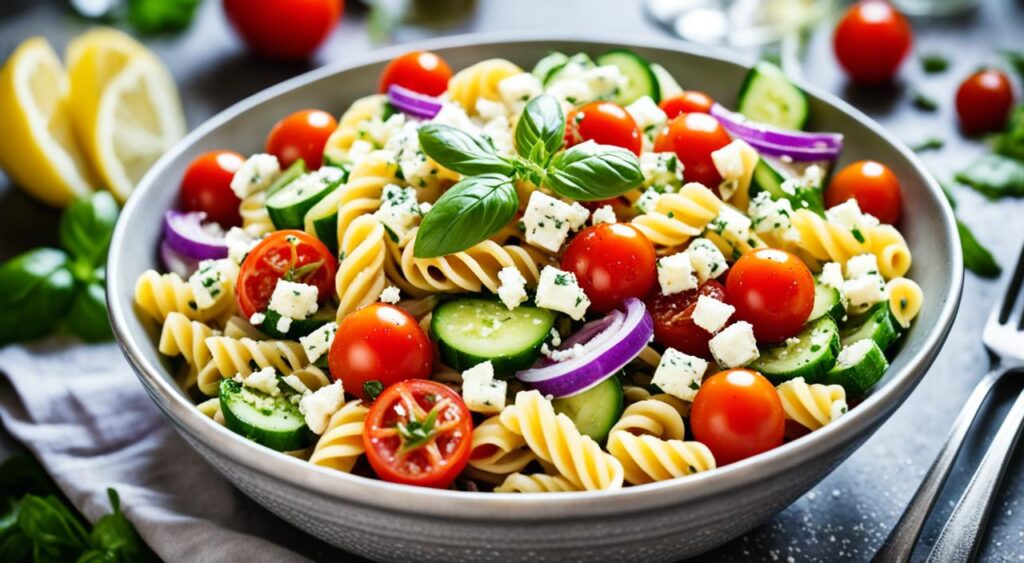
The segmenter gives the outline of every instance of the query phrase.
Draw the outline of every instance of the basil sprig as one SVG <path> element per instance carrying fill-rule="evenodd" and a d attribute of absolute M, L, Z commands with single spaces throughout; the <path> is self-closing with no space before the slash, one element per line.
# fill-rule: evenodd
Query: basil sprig
<path fill-rule="evenodd" d="M 544 93 L 527 104 L 515 130 L 514 139 L 517 155 L 506 157 L 499 155 L 490 140 L 441 124 L 433 123 L 422 126 L 418 133 L 421 151 L 441 165 L 466 177 L 446 192 L 423 218 L 415 241 L 414 255 L 418 258 L 430 258 L 462 251 L 492 236 L 513 218 L 519 204 L 515 188 L 515 180 L 524 180 L 547 187 L 560 196 L 586 201 L 611 198 L 636 187 L 644 181 L 639 162 L 633 153 L 622 148 L 589 142 L 562 151 L 566 120 L 559 101 Z"/>

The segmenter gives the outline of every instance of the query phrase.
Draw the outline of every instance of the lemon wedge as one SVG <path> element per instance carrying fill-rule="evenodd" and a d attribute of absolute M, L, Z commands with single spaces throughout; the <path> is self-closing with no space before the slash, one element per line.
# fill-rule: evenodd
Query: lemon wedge
<path fill-rule="evenodd" d="M 76 142 L 70 113 L 68 78 L 54 50 L 46 40 L 36 36 L 23 42 L 10 57 L 0 71 L 0 121 L 4 126 L 4 132 L 0 136 L 0 165 L 22 189 L 45 203 L 56 206 L 66 206 L 77 197 L 92 192 L 96 184 L 94 175 Z"/>

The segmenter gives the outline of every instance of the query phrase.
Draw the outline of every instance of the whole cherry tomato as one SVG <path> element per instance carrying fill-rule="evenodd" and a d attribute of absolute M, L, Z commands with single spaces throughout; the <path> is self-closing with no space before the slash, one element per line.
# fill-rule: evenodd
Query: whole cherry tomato
<path fill-rule="evenodd" d="M 337 24 L 343 12 L 344 0 L 224 0 L 224 8 L 231 23 L 251 50 L 262 57 L 278 60 L 294 60 L 306 58 L 313 53 Z"/>
<path fill-rule="evenodd" d="M 183 211 L 201 211 L 206 213 L 208 219 L 214 221 L 224 228 L 242 225 L 242 220 L 239 211 L 240 200 L 231 189 L 230 184 L 234 175 L 244 162 L 244 156 L 234 151 L 219 150 L 204 153 L 191 162 L 183 177 L 180 188 L 180 197 Z"/>
<path fill-rule="evenodd" d="M 394 59 L 387 65 L 380 78 L 379 89 L 380 93 L 386 93 L 389 86 L 396 85 L 424 94 L 432 96 L 439 96 L 447 90 L 448 81 L 452 76 L 452 70 L 445 60 L 432 52 L 424 51 L 411 51 Z"/>
<path fill-rule="evenodd" d="M 830 208 L 852 199 L 856 200 L 861 210 L 874 216 L 884 223 L 894 224 L 899 220 L 901 209 L 901 192 L 899 180 L 889 168 L 882 164 L 874 161 L 865 160 L 853 163 L 840 170 L 831 180 L 825 192 L 826 205 Z"/>
<path fill-rule="evenodd" d="M 586 104 L 572 111 L 566 120 L 566 144 L 572 146 L 590 140 L 599 144 L 612 145 L 627 149 L 639 156 L 642 149 L 642 140 L 639 129 L 631 115 L 622 107 L 611 102 L 599 101 Z"/>
<path fill-rule="evenodd" d="M 301 158 L 311 170 L 321 167 L 324 148 L 326 142 L 337 126 L 337 122 L 333 116 L 321 110 L 310 109 L 295 112 L 277 122 L 271 130 L 266 141 L 266 151 L 277 157 L 282 168 L 286 168 Z"/>
<path fill-rule="evenodd" d="M 797 257 L 783 250 L 764 248 L 746 254 L 739 259 L 729 271 L 726 284 L 726 296 L 728 303 L 736 307 L 735 318 L 749 322 L 758 341 L 767 342 L 779 342 L 797 334 L 806 322 L 813 308 L 814 294 L 814 279 L 808 267 Z"/>
<path fill-rule="evenodd" d="M 336 259 L 323 243 L 305 232 L 296 230 L 282 230 L 274 233 L 262 240 L 245 258 L 240 267 L 236 289 L 238 306 L 246 318 L 265 310 L 280 279 L 313 285 L 318 288 L 318 301 L 322 303 L 332 297 L 335 291 Z"/>
<path fill-rule="evenodd" d="M 562 260 L 562 268 L 575 274 L 579 284 L 591 301 L 593 310 L 605 312 L 617 308 L 627 297 L 643 298 L 650 290 L 656 279 L 656 256 L 653 246 L 646 236 L 635 227 L 626 223 L 603 223 L 583 230 L 569 243 Z"/>
<path fill-rule="evenodd" d="M 856 83 L 864 85 L 874 85 L 890 81 L 910 50 L 912 39 L 911 27 L 905 18 L 888 3 L 882 0 L 862 0 L 851 7 L 839 22 L 833 38 L 836 57 L 850 78 Z"/>
<path fill-rule="evenodd" d="M 985 69 L 972 74 L 959 86 L 956 96 L 956 106 L 961 126 L 964 132 L 971 135 L 1001 130 L 1005 125 L 1014 101 L 1014 97 L 1011 84 L 1005 73 L 995 69 Z"/>
<path fill-rule="evenodd" d="M 705 93 L 693 90 L 688 90 L 676 96 L 662 100 L 659 104 L 660 108 L 664 111 L 670 120 L 684 113 L 710 113 L 714 100 Z"/>
<path fill-rule="evenodd" d="M 718 373 L 705 379 L 695 397 L 690 411 L 690 423 L 695 439 L 706 445 L 712 452 L 718 465 L 726 465 L 772 449 L 782 444 L 785 430 L 785 416 L 778 393 L 773 385 L 761 375 L 753 371 L 742 369 L 734 369 Z"/>
<path fill-rule="evenodd" d="M 671 347 L 690 355 L 701 357 L 708 360 L 712 359 L 708 343 L 713 335 L 696 324 L 692 318 L 699 296 L 704 295 L 725 302 L 725 290 L 721 284 L 714 280 L 707 280 L 696 289 L 666 296 L 656 287 L 647 298 L 645 302 L 654 322 L 654 337 L 656 342 L 667 347 Z"/>
<path fill-rule="evenodd" d="M 713 161 L 711 153 L 729 144 L 732 140 L 716 118 L 704 113 L 684 113 L 673 119 L 656 139 L 654 150 L 658 152 L 674 152 L 684 167 L 684 177 L 686 181 L 699 182 L 717 193 L 722 179 Z"/>

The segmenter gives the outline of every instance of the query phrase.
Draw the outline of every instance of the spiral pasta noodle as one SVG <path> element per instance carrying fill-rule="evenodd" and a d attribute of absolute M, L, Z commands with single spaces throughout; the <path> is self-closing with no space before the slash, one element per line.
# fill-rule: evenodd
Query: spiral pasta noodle
<path fill-rule="evenodd" d="M 248 338 L 234 339 L 222 336 L 213 336 L 206 339 L 206 344 L 211 354 L 211 360 L 199 373 L 198 385 L 201 392 L 209 396 L 217 395 L 221 379 L 239 374 L 245 376 L 264 368 L 271 367 L 283 374 L 290 374 L 306 366 L 308 362 L 301 344 L 293 341 L 273 340 L 256 341 Z"/>
<path fill-rule="evenodd" d="M 907 278 L 897 277 L 887 282 L 887 291 L 891 314 L 903 329 L 909 328 L 913 320 L 919 313 L 923 305 L 924 297 L 923 291 L 917 283 Z"/>
<path fill-rule="evenodd" d="M 385 229 L 378 219 L 371 215 L 363 215 L 356 218 L 347 229 L 339 247 L 343 257 L 338 267 L 335 281 L 339 303 L 337 311 L 338 322 L 352 312 L 377 300 L 386 285 L 384 266 L 387 255 L 385 240 Z"/>
<path fill-rule="evenodd" d="M 203 414 L 222 426 L 225 424 L 222 412 L 220 406 L 220 400 L 218 397 L 214 397 L 201 402 L 195 407 Z"/>
<path fill-rule="evenodd" d="M 492 475 L 504 476 L 520 471 L 536 458 L 533 452 L 526 448 L 526 442 L 523 436 L 510 430 L 502 424 L 499 414 L 486 419 L 479 425 L 474 428 L 472 437 L 471 448 L 472 454 L 468 466 Z"/>
<path fill-rule="evenodd" d="M 470 115 L 475 114 L 478 99 L 485 99 L 495 101 L 500 99 L 498 84 L 504 79 L 524 72 L 521 68 L 508 60 L 496 58 L 479 62 L 458 72 L 448 82 L 448 93 L 451 100 L 457 103 Z"/>
<path fill-rule="evenodd" d="M 535 493 L 568 492 L 581 490 L 565 477 L 542 474 L 532 474 L 512 473 L 499 486 L 495 487 L 494 492 L 503 493 Z"/>
<path fill-rule="evenodd" d="M 397 178 L 398 166 L 386 153 L 378 150 L 356 165 L 350 173 L 347 182 L 336 189 L 338 209 L 337 235 L 339 243 L 345 239 L 345 234 L 350 225 L 359 217 L 373 213 L 380 208 L 384 186 L 400 182 Z"/>
<path fill-rule="evenodd" d="M 322 369 L 314 365 L 308 365 L 294 371 L 287 375 L 295 376 L 309 391 L 315 391 L 330 384 L 332 380 Z"/>
<path fill-rule="evenodd" d="M 801 254 L 805 254 L 820 262 L 835 261 L 844 264 L 851 258 L 858 255 L 868 253 L 875 255 L 878 260 L 879 272 L 886 280 L 903 276 L 911 266 L 911 254 L 901 234 L 890 225 L 868 226 L 857 231 L 853 231 L 832 223 L 814 212 L 804 209 L 798 209 L 791 217 L 792 226 L 799 236 L 799 241 L 795 243 Z"/>
<path fill-rule="evenodd" d="M 386 96 L 379 94 L 364 97 L 355 101 L 340 117 L 335 131 L 329 136 L 324 149 L 324 155 L 329 162 L 345 164 L 352 162 L 348 154 L 353 144 L 364 136 L 360 134 L 361 127 L 370 122 L 375 118 L 382 118 Z"/>
<path fill-rule="evenodd" d="M 159 323 L 163 323 L 171 312 L 177 312 L 191 320 L 204 322 L 219 319 L 234 311 L 234 291 L 221 292 L 213 306 L 201 310 L 196 306 L 192 288 L 188 283 L 175 273 L 160 274 L 153 270 L 147 270 L 137 280 L 134 293 L 135 303 L 147 316 Z"/>
<path fill-rule="evenodd" d="M 212 328 L 200 322 L 191 320 L 181 313 L 171 312 L 167 317 L 162 327 L 158 347 L 159 352 L 170 357 L 182 356 L 190 369 L 190 375 L 186 378 L 186 382 L 190 382 L 194 375 L 211 360 L 211 353 L 205 342 L 206 338 L 213 336 L 214 332 Z M 186 383 L 185 388 L 190 386 Z"/>
<path fill-rule="evenodd" d="M 685 185 L 676 193 L 662 194 L 651 212 L 640 215 L 634 218 L 631 223 L 645 235 L 657 247 L 676 247 L 701 234 L 709 223 L 716 217 L 724 204 L 713 192 L 701 184 L 692 182 Z"/>
<path fill-rule="evenodd" d="M 630 404 L 625 410 L 618 421 L 611 428 L 610 433 L 615 433 L 621 431 L 637 434 L 649 435 L 664 439 L 682 439 L 685 434 L 685 426 L 679 411 L 670 403 L 654 399 L 647 399 Z"/>
<path fill-rule="evenodd" d="M 309 460 L 313 464 L 345 472 L 350 472 L 358 459 L 365 451 L 362 436 L 363 425 L 369 410 L 360 401 L 356 400 L 347 403 L 331 416 L 327 428 L 317 442 Z"/>
<path fill-rule="evenodd" d="M 539 458 L 550 463 L 557 469 L 558 473 L 576 486 L 586 490 L 618 489 L 623 485 L 623 466 L 617 459 L 601 450 L 600 446 L 589 437 L 581 434 L 570 419 L 563 414 L 556 414 L 551 404 L 536 391 L 525 391 L 517 394 L 515 404 L 504 409 L 500 415 L 501 423 L 511 431 L 522 436 L 530 449 Z"/>
<path fill-rule="evenodd" d="M 700 442 L 675 439 L 664 440 L 650 435 L 637 436 L 625 431 L 616 431 L 610 435 L 607 448 L 610 454 L 616 458 L 622 465 L 626 482 L 636 485 L 671 479 L 713 469 L 717 466 L 710 449 Z"/>
<path fill-rule="evenodd" d="M 265 191 L 258 191 L 242 199 L 239 209 L 239 213 L 242 219 L 242 228 L 251 235 L 259 237 L 274 231 L 275 227 L 266 206 L 267 195 Z"/>
<path fill-rule="evenodd" d="M 788 418 L 811 430 L 816 430 L 835 420 L 847 411 L 846 394 L 844 388 L 839 385 L 809 384 L 802 378 L 798 377 L 780 384 L 777 389 L 785 413 Z"/>
<path fill-rule="evenodd" d="M 238 315 L 234 315 L 227 320 L 224 326 L 223 335 L 232 338 L 238 339 L 243 337 L 247 337 L 256 340 L 265 338 L 266 337 L 246 319 Z"/>

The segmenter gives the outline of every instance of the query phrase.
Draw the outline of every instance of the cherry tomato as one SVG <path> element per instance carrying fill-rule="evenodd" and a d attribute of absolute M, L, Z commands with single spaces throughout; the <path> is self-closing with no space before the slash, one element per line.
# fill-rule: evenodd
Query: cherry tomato
<path fill-rule="evenodd" d="M 244 164 L 244 158 L 241 154 L 231 151 L 220 150 L 204 153 L 191 162 L 182 179 L 180 194 L 182 209 L 186 211 L 201 211 L 206 213 L 208 219 L 214 221 L 225 228 L 241 225 L 242 221 L 239 211 L 240 200 L 231 189 L 230 184 L 235 172 Z"/>
<path fill-rule="evenodd" d="M 262 57 L 279 60 L 294 60 L 307 58 L 323 41 L 338 22 L 343 12 L 344 0 L 224 0 L 224 8 L 230 22 L 251 50 Z"/>
<path fill-rule="evenodd" d="M 380 78 L 379 89 L 380 93 L 386 93 L 389 86 L 393 84 L 424 94 L 432 96 L 439 96 L 447 90 L 448 81 L 452 76 L 452 70 L 445 60 L 434 53 L 426 51 L 411 51 L 394 59 L 387 65 Z"/>
<path fill-rule="evenodd" d="M 736 308 L 735 318 L 750 322 L 757 340 L 765 342 L 778 342 L 793 336 L 799 332 L 812 311 L 814 298 L 814 280 L 807 266 L 797 257 L 785 251 L 765 248 L 756 250 L 741 257 L 729 271 L 726 284 L 727 301 Z"/>
<path fill-rule="evenodd" d="M 322 303 L 331 298 L 335 291 L 335 278 L 337 262 L 333 255 L 322 242 L 307 233 L 296 230 L 282 230 L 274 233 L 262 240 L 245 258 L 240 268 L 236 288 L 238 307 L 247 318 L 266 309 L 278 281 L 284 279 L 316 286 L 318 290 L 318 301 Z"/>
<path fill-rule="evenodd" d="M 591 139 L 599 144 L 614 145 L 631 151 L 639 156 L 642 149 L 642 140 L 639 129 L 631 115 L 622 107 L 611 102 L 599 101 L 586 104 L 572 111 L 567 118 L 566 135 L 566 142 L 569 147 Z"/>
<path fill-rule="evenodd" d="M 884 223 L 894 224 L 899 220 L 901 209 L 901 192 L 899 180 L 889 168 L 882 164 L 874 161 L 865 160 L 856 162 L 845 167 L 832 178 L 825 192 L 826 205 L 830 208 L 852 199 L 856 200 L 861 210 L 874 216 Z"/>
<path fill-rule="evenodd" d="M 971 75 L 959 86 L 956 96 L 956 106 L 961 126 L 964 132 L 971 135 L 1000 130 L 1004 127 L 1013 104 L 1014 97 L 1011 84 L 1005 73 L 995 69 L 983 69 Z"/>
<path fill-rule="evenodd" d="M 459 395 L 440 383 L 421 379 L 413 379 L 391 385 L 377 398 L 366 417 L 363 432 L 363 443 L 370 463 L 378 477 L 386 481 L 425 487 L 446 488 L 453 482 L 469 460 L 473 429 L 472 417 Z"/>
<path fill-rule="evenodd" d="M 911 27 L 905 18 L 888 3 L 882 0 L 862 0 L 851 7 L 839 22 L 833 38 L 835 54 L 840 64 L 855 83 L 866 85 L 874 85 L 890 81 L 910 50 L 912 39 Z"/>
<path fill-rule="evenodd" d="M 349 314 L 341 322 L 329 353 L 329 366 L 333 378 L 341 380 L 346 392 L 363 399 L 369 399 L 363 385 L 376 379 L 386 387 L 407 379 L 426 378 L 431 374 L 433 359 L 433 348 L 428 338 L 415 319 L 403 309 L 385 303 L 374 303 Z"/>
<path fill-rule="evenodd" d="M 282 168 L 286 168 L 299 159 L 303 159 L 309 168 L 316 169 L 321 166 L 324 147 L 328 138 L 334 132 L 338 122 L 329 113 L 319 110 L 309 109 L 295 112 L 276 123 L 271 130 L 266 141 L 266 150 L 277 157 Z"/>
<path fill-rule="evenodd" d="M 713 335 L 697 325 L 691 318 L 699 296 L 703 295 L 725 302 L 725 290 L 721 284 L 714 280 L 707 280 L 696 289 L 666 296 L 657 287 L 644 301 L 654 321 L 654 335 L 655 341 L 667 347 L 671 347 L 691 355 L 701 357 L 708 360 L 712 359 L 708 343 Z"/>
<path fill-rule="evenodd" d="M 688 181 L 699 182 L 717 193 L 722 179 L 711 157 L 711 153 L 729 144 L 732 140 L 716 118 L 704 113 L 685 113 L 672 120 L 656 139 L 654 149 L 658 152 L 674 152 L 684 166 L 684 178 Z"/>
<path fill-rule="evenodd" d="M 718 465 L 726 465 L 774 448 L 782 444 L 785 430 L 785 417 L 780 398 L 774 386 L 763 376 L 753 371 L 741 369 L 720 372 L 705 379 L 695 397 L 690 411 L 690 423 L 695 439 L 706 445 L 712 452 Z"/>
<path fill-rule="evenodd" d="M 710 113 L 711 108 L 714 103 L 713 99 L 705 93 L 691 90 L 692 91 L 686 91 L 674 97 L 665 99 L 660 102 L 659 106 L 666 114 L 670 120 L 684 113 Z"/>
<path fill-rule="evenodd" d="M 575 274 L 579 284 L 591 301 L 593 310 L 605 312 L 616 308 L 628 297 L 642 298 L 649 292 L 656 279 L 656 255 L 652 244 L 638 229 L 627 223 L 603 223 L 583 230 L 569 243 L 562 260 L 562 268 Z"/>

